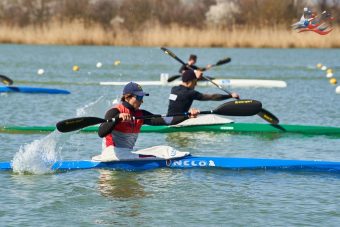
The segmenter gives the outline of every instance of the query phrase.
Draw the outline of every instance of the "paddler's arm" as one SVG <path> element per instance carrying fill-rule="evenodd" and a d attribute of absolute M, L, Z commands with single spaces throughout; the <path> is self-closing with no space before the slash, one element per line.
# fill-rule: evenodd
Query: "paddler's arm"
<path fill-rule="evenodd" d="M 213 65 L 209 64 L 205 67 L 201 68 L 196 68 L 201 71 L 205 71 L 211 68 L 212 66 Z"/>
<path fill-rule="evenodd" d="M 231 95 L 227 94 L 202 94 L 202 98 L 197 100 L 204 101 L 218 101 L 225 100 L 230 98 L 234 98 L 238 99 L 239 97 L 240 96 L 236 93 L 232 93 Z"/>
<path fill-rule="evenodd" d="M 179 123 L 189 118 L 188 116 L 184 116 L 168 117 L 163 117 L 159 116 L 161 117 L 155 117 L 148 119 L 144 119 L 144 124 L 156 126 L 165 125 L 174 125 Z M 153 115 L 155 115 L 145 110 L 141 110 L 143 111 L 143 116 Z"/>
<path fill-rule="evenodd" d="M 172 120 L 171 117 L 165 117 L 159 116 L 161 117 L 153 117 L 148 119 L 144 119 L 144 124 L 156 126 L 157 125 L 170 125 Z M 152 116 L 155 115 L 150 112 L 145 110 L 142 110 L 143 114 L 144 117 L 151 116 Z"/>
<path fill-rule="evenodd" d="M 118 109 L 117 108 L 113 108 L 106 112 L 105 119 L 108 120 L 115 119 L 115 122 L 109 122 L 103 123 L 99 126 L 98 133 L 99 137 L 103 138 L 104 137 L 112 132 L 116 123 L 119 119 L 119 115 L 120 113 Z"/>
<path fill-rule="evenodd" d="M 192 90 L 190 94 L 191 95 L 191 99 L 195 100 L 204 101 L 219 101 L 231 98 L 234 96 L 227 94 L 207 94 L 201 93 L 195 90 Z M 234 95 L 235 97 L 239 95 L 235 93 Z"/>

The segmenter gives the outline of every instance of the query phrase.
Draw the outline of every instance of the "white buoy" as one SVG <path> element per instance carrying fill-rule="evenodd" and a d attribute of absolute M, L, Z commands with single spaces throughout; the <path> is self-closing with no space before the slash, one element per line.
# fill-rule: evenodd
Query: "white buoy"
<path fill-rule="evenodd" d="M 337 86 L 335 90 L 336 93 L 339 94 L 340 94 L 340 86 Z"/>
<path fill-rule="evenodd" d="M 102 67 L 102 63 L 100 62 L 99 61 L 96 65 L 97 68 L 101 68 Z"/>
<path fill-rule="evenodd" d="M 333 77 L 333 73 L 328 73 L 327 72 L 326 77 L 329 78 Z"/>
<path fill-rule="evenodd" d="M 321 70 L 327 70 L 327 65 L 326 67 L 325 65 L 321 67 Z"/>
<path fill-rule="evenodd" d="M 37 74 L 39 75 L 43 75 L 44 73 L 44 69 L 38 69 Z"/>

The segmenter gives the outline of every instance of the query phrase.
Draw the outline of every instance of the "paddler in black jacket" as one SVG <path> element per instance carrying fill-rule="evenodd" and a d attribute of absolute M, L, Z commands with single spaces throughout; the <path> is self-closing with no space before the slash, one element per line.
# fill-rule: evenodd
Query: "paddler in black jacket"
<path fill-rule="evenodd" d="M 225 100 L 231 98 L 239 98 L 239 95 L 236 93 L 232 93 L 231 95 L 227 94 L 204 94 L 199 92 L 195 90 L 197 84 L 197 80 L 202 76 L 202 72 L 198 70 L 192 71 L 194 70 L 186 70 L 182 75 L 182 84 L 178 86 L 174 86 L 171 90 L 170 97 L 169 95 L 168 115 L 173 115 L 175 114 L 188 112 L 194 100 L 203 101 L 218 101 Z M 172 124 L 176 124 L 176 119 L 178 119 L 178 123 L 184 120 L 180 117 L 173 119 Z M 200 110 L 192 108 L 190 111 L 195 113 L 196 115 Z"/>

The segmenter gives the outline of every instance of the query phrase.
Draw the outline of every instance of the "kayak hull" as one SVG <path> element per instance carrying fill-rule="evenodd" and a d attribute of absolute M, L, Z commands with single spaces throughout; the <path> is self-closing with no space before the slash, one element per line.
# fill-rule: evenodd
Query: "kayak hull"
<path fill-rule="evenodd" d="M 212 169 L 244 170 L 254 170 L 258 169 L 271 170 L 290 170 L 313 171 L 338 172 L 340 173 L 340 162 L 317 161 L 301 160 L 268 159 L 242 158 L 212 157 L 201 157 L 187 156 L 182 158 L 167 160 L 134 160 L 105 162 L 96 162 L 88 160 L 70 161 L 58 161 L 52 165 L 51 169 L 55 171 L 67 171 L 85 169 L 109 169 L 113 170 L 136 171 L 148 170 L 160 168 L 189 169 L 195 168 Z M 13 165 L 9 162 L 0 162 L 0 170 L 11 171 Z"/>
<path fill-rule="evenodd" d="M 28 87 L 26 87 L 28 86 L 0 86 L 0 93 L 6 92 L 10 92 L 29 93 L 37 93 L 54 94 L 70 94 L 70 92 L 66 90 L 49 88 Z"/>
<path fill-rule="evenodd" d="M 211 132 L 234 133 L 281 133 L 293 133 L 309 135 L 323 135 L 340 136 L 340 127 L 320 126 L 298 125 L 287 125 L 289 124 L 276 125 L 256 123 L 228 123 L 224 124 L 199 125 L 175 126 L 153 126 L 143 125 L 140 132 L 147 133 L 161 133 L 184 132 Z M 0 128 L 0 132 L 5 133 L 42 133 L 51 132 L 55 130 L 55 126 L 4 126 Z M 83 132 L 98 132 L 98 126 L 92 126 L 80 130 Z"/>

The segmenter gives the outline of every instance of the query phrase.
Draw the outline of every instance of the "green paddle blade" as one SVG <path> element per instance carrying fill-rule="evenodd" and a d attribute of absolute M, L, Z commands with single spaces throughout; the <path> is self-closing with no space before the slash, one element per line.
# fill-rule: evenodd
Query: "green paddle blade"
<path fill-rule="evenodd" d="M 12 85 L 13 84 L 13 80 L 12 80 L 6 76 L 2 75 L 0 75 L 0 80 L 3 84 L 8 85 Z"/>
<path fill-rule="evenodd" d="M 63 132 L 69 132 L 78 130 L 89 126 L 94 125 L 101 123 L 107 122 L 107 120 L 101 118 L 93 117 L 81 117 L 77 118 L 68 119 L 61 121 L 56 124 L 58 131 Z"/>

